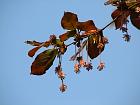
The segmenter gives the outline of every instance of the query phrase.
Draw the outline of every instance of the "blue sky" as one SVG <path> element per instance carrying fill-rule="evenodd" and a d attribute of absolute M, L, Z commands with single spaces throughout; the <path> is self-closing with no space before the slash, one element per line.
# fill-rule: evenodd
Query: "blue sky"
<path fill-rule="evenodd" d="M 55 34 L 58 36 L 66 31 L 61 28 L 60 21 L 63 15 L 64 11 L 70 11 L 78 14 L 79 20 L 84 21 L 90 19 L 94 20 L 97 27 L 101 28 L 111 21 L 110 13 L 115 9 L 110 6 L 103 6 L 105 0 L 0 0 L 0 35 L 1 39 L 0 44 L 1 45 L 0 58 L 1 58 L 0 63 L 1 68 L 0 71 L 0 105 L 140 105 L 140 65 L 140 45 L 140 31 L 135 28 L 129 23 L 129 32 L 131 36 L 131 42 L 129 43 L 124 42 L 122 38 L 122 34 L 119 30 L 115 31 L 113 27 L 108 28 L 104 31 L 104 35 L 109 38 L 109 42 L 101 56 L 106 65 L 106 67 L 103 71 L 99 72 L 96 68 L 99 61 L 98 58 L 92 61 L 94 67 L 93 71 L 88 72 L 82 68 L 80 75 L 76 75 L 73 70 L 73 62 L 69 61 L 70 56 L 74 54 L 73 47 L 69 48 L 63 59 L 63 69 L 67 75 L 66 76 L 65 82 L 68 86 L 67 92 L 63 93 L 59 92 L 59 87 L 61 82 L 54 73 L 54 69 L 57 65 L 55 60 L 54 65 L 49 69 L 45 75 L 41 76 L 30 76 L 30 66 L 34 58 L 27 57 L 27 52 L 33 47 L 28 45 L 24 44 L 24 41 L 31 40 L 44 41 L 48 39 L 50 34 Z M 37 54 L 43 50 L 43 49 L 37 53 Z"/>

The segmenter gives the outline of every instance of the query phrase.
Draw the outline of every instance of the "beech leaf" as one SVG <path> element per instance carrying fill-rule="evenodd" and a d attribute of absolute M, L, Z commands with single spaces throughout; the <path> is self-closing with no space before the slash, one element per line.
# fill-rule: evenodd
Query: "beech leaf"
<path fill-rule="evenodd" d="M 103 43 L 103 39 L 102 41 L 103 35 L 101 30 L 100 33 L 94 36 L 89 37 L 88 40 L 87 52 L 90 58 L 93 59 L 97 57 L 97 56 L 101 54 L 101 53 L 104 49 L 104 45 L 102 48 L 98 48 L 99 43 Z M 100 40 L 100 38 L 101 38 L 101 39 Z"/>
<path fill-rule="evenodd" d="M 28 52 L 28 56 L 33 57 L 38 50 L 43 46 L 45 47 L 49 47 L 50 43 L 50 41 L 48 41 L 41 43 L 34 41 L 33 41 L 32 45 L 33 43 L 35 47 L 36 46 L 38 47 L 36 47 L 32 49 Z M 30 44 L 31 44 L 31 43 L 30 42 Z M 37 46 L 37 45 L 38 45 L 39 46 Z"/>
<path fill-rule="evenodd" d="M 62 42 L 67 40 L 71 37 L 75 36 L 76 32 L 76 30 L 70 30 L 72 31 L 67 31 L 67 32 L 59 36 L 60 40 L 61 42 L 62 40 Z"/>
<path fill-rule="evenodd" d="M 38 46 L 32 49 L 28 52 L 28 56 L 33 57 L 35 54 L 42 46 Z"/>
<path fill-rule="evenodd" d="M 96 30 L 97 30 L 97 29 L 93 21 L 94 20 L 89 20 L 85 22 L 78 22 L 77 25 L 77 29 L 81 30 L 82 31 Z"/>
<path fill-rule="evenodd" d="M 133 12 L 132 14 L 131 12 L 130 18 L 131 22 L 133 25 L 134 26 L 138 29 L 140 29 L 140 11 L 138 14 L 137 12 Z"/>
<path fill-rule="evenodd" d="M 73 30 L 76 29 L 76 25 L 78 21 L 78 18 L 76 14 L 69 12 L 64 12 L 64 16 L 62 18 L 61 22 L 61 26 L 65 29 L 69 30 Z"/>
<path fill-rule="evenodd" d="M 113 19 L 117 18 L 114 22 L 115 22 L 115 26 L 117 30 L 118 28 L 121 28 L 127 19 L 127 17 L 130 15 L 130 12 L 128 10 L 119 10 L 119 9 L 116 9 L 115 11 L 113 11 L 113 13 L 111 15 Z M 118 18 L 117 17 L 118 17 Z"/>
<path fill-rule="evenodd" d="M 41 75 L 45 74 L 46 70 L 47 70 L 51 67 L 56 56 L 58 52 L 58 50 L 56 49 L 50 49 L 46 50 L 38 55 L 35 59 L 31 66 L 31 74 L 36 75 Z"/>

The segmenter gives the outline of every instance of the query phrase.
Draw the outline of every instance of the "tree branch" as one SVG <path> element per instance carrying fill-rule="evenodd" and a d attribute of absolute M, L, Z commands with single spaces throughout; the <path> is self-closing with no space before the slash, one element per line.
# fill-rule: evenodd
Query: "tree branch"
<path fill-rule="evenodd" d="M 114 21 L 112 21 L 99 31 L 103 31 L 105 29 L 118 19 L 122 14 L 121 14 L 114 19 L 112 20 Z"/>

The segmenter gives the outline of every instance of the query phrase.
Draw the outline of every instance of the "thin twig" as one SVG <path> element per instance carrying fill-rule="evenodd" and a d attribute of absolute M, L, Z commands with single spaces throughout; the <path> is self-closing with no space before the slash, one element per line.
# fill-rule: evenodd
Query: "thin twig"
<path fill-rule="evenodd" d="M 112 21 L 103 28 L 99 31 L 102 31 L 112 24 L 112 23 L 118 19 L 122 14 L 122 13 L 114 19 L 112 20 L 114 21 Z"/>
<path fill-rule="evenodd" d="M 73 44 L 75 44 L 75 42 L 73 42 L 67 45 L 66 46 L 68 47 Z"/>

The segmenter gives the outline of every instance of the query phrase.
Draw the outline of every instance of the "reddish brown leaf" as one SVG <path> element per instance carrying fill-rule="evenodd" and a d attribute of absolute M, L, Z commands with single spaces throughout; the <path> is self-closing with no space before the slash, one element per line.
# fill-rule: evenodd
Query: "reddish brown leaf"
<path fill-rule="evenodd" d="M 73 31 L 68 31 L 65 33 L 59 36 L 61 42 L 62 40 L 62 42 L 65 41 L 71 37 L 72 37 L 76 34 L 76 30 L 71 30 Z"/>
<path fill-rule="evenodd" d="M 117 19 L 114 21 L 115 22 L 115 26 L 117 30 L 118 28 L 121 28 L 127 19 L 127 17 L 130 15 L 130 12 L 128 10 L 119 10 L 119 9 L 116 9 L 111 15 L 114 20 L 116 17 Z M 118 17 L 118 18 L 117 17 Z"/>
<path fill-rule="evenodd" d="M 100 53 L 100 51 L 98 47 L 97 49 L 98 44 L 97 43 L 93 43 L 90 39 L 88 42 L 89 43 L 88 46 L 88 54 L 91 59 L 93 59 L 97 57 L 99 55 L 100 55 L 103 50 L 104 50 L 104 46 L 101 51 Z"/>
<path fill-rule="evenodd" d="M 51 41 L 47 41 L 42 45 L 45 47 L 49 47 L 51 43 L 49 42 Z"/>
<path fill-rule="evenodd" d="M 89 36 L 90 35 L 97 34 L 98 32 L 98 30 L 91 30 L 87 31 L 81 35 Z"/>
<path fill-rule="evenodd" d="M 101 53 L 104 49 L 105 46 L 104 46 L 101 48 L 98 47 L 99 43 L 103 43 L 103 35 L 101 31 L 100 34 L 97 35 L 93 37 L 92 36 L 88 38 L 88 44 L 87 51 L 90 58 L 93 59 L 97 57 L 97 56 L 101 54 Z M 101 39 L 100 40 L 100 38 L 101 38 Z M 94 41 L 94 39 L 95 39 L 95 40 Z"/>
<path fill-rule="evenodd" d="M 85 22 L 78 22 L 77 25 L 77 29 L 81 30 L 82 31 L 96 30 L 97 30 L 97 29 L 93 21 L 94 20 L 89 20 Z"/>
<path fill-rule="evenodd" d="M 135 12 L 133 12 L 132 14 L 131 12 L 130 19 L 132 24 L 138 29 L 140 29 L 140 11 L 139 13 Z"/>
<path fill-rule="evenodd" d="M 69 37 L 68 38 L 68 33 L 67 32 L 63 34 L 59 36 L 59 37 L 62 42 L 67 40 Z"/>
<path fill-rule="evenodd" d="M 76 28 L 76 25 L 78 21 L 78 18 L 76 14 L 69 12 L 64 12 L 64 16 L 62 18 L 61 22 L 61 26 L 65 29 L 72 30 Z"/>
<path fill-rule="evenodd" d="M 35 54 L 42 46 L 38 46 L 32 49 L 28 52 L 28 56 L 33 57 Z"/>
<path fill-rule="evenodd" d="M 45 74 L 46 70 L 48 70 L 52 65 L 55 58 L 57 54 L 57 49 L 49 49 L 41 53 L 37 56 L 32 64 L 31 69 L 31 74 L 36 75 L 41 75 Z"/>

